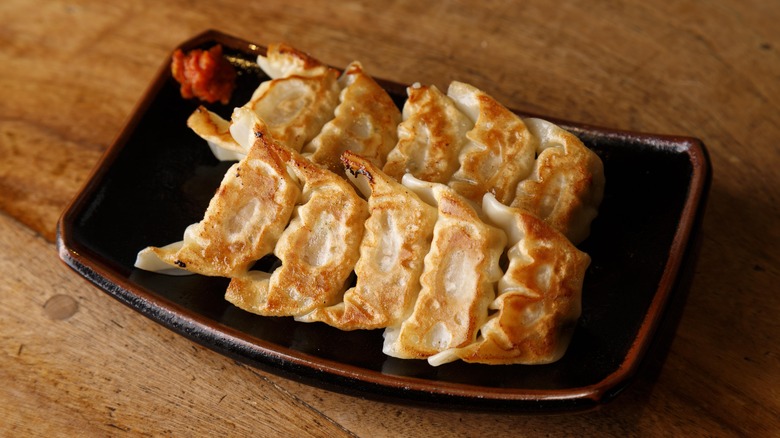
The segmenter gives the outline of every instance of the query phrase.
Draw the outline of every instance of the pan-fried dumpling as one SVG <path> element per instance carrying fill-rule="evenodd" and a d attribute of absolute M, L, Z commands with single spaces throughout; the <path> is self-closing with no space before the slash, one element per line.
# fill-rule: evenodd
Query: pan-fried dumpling
<path fill-rule="evenodd" d="M 575 244 L 579 243 L 589 235 L 591 221 L 596 217 L 603 195 L 605 182 L 602 163 L 599 157 L 589 149 L 573 134 L 549 122 L 540 119 L 530 118 L 524 120 L 529 130 L 538 141 L 537 158 L 530 176 L 518 184 L 515 198 L 510 206 L 525 208 L 565 235 Z"/>
<path fill-rule="evenodd" d="M 387 327 L 382 351 L 387 355 L 400 358 L 426 358 L 444 350 L 466 346 L 474 342 L 478 330 L 488 318 L 488 307 L 495 297 L 495 286 L 502 274 L 499 263 L 506 241 L 504 232 L 481 221 L 477 213 L 468 201 L 446 185 L 420 181 L 406 174 L 402 182 L 430 204 L 437 205 L 438 213 L 431 248 L 424 261 L 424 271 L 420 279 L 422 288 L 411 316 L 398 326 Z"/>
<path fill-rule="evenodd" d="M 333 117 L 333 112 L 338 103 L 340 88 L 338 82 L 339 73 L 307 55 L 285 44 L 273 44 L 268 47 L 267 57 L 259 56 L 257 62 L 272 79 L 264 82 L 255 90 L 249 102 L 243 106 L 252 110 L 262 119 L 275 139 L 293 150 L 298 151 L 318 134 L 325 123 Z M 216 157 L 223 160 L 239 159 L 247 153 L 231 136 L 229 130 L 230 123 L 201 105 L 189 118 L 187 124 L 197 134 L 208 141 Z"/>
<path fill-rule="evenodd" d="M 220 186 L 206 210 L 203 220 L 190 226 L 185 230 L 183 241 L 161 248 L 149 247 L 139 253 L 135 266 L 142 269 L 175 273 L 177 267 L 190 272 L 206 275 L 231 277 L 245 273 L 255 261 L 272 252 L 275 244 L 290 219 L 295 202 L 300 193 L 299 185 L 289 175 L 283 162 L 268 149 L 276 144 L 267 130 L 251 111 L 246 110 L 243 125 L 254 127 L 239 138 L 249 151 L 248 155 L 229 169 L 224 176 Z"/>
<path fill-rule="evenodd" d="M 357 278 L 356 285 L 345 292 L 342 302 L 330 307 L 319 308 L 308 314 L 295 319 L 306 322 L 321 321 L 344 330 L 383 328 L 400 324 L 411 312 L 419 292 L 424 257 L 429 251 L 437 214 L 436 208 L 424 202 L 411 191 L 385 174 L 369 160 L 346 151 L 342 158 L 347 169 L 368 186 L 368 206 L 370 215 L 365 224 L 365 233 L 360 248 L 360 257 L 355 267 Z"/>
<path fill-rule="evenodd" d="M 275 316 L 296 316 L 306 314 L 319 307 L 331 306 L 340 301 L 359 255 L 359 248 L 363 235 L 363 225 L 368 216 L 367 203 L 355 191 L 350 183 L 333 173 L 316 165 L 296 152 L 279 145 L 272 145 L 271 150 L 280 158 L 303 185 L 300 204 L 295 207 L 292 219 L 278 240 L 274 252 L 282 264 L 271 273 L 250 270 L 246 275 L 232 279 L 225 296 L 227 300 L 242 309 L 262 315 Z"/>
<path fill-rule="evenodd" d="M 493 193 L 500 202 L 507 204 L 513 200 L 518 182 L 528 176 L 532 169 L 536 145 L 534 139 L 520 118 L 485 93 L 470 85 L 461 82 L 453 81 L 449 86 L 448 95 L 455 103 L 458 109 L 469 117 L 475 126 L 466 135 L 469 141 L 461 150 L 459 160 L 460 166 L 449 183 L 456 191 L 477 204 L 481 203 L 484 193 Z"/>
<path fill-rule="evenodd" d="M 343 151 L 349 150 L 367 158 L 381 168 L 389 151 L 393 148 L 397 140 L 396 128 L 401 118 L 400 111 L 385 90 L 364 72 L 359 62 L 352 62 L 339 79 L 341 87 L 340 102 L 335 111 L 335 117 L 324 125 L 320 133 L 310 142 L 304 146 L 302 153 L 312 161 L 322 165 L 337 174 L 342 175 L 344 171 L 340 158 Z"/>
<path fill-rule="evenodd" d="M 404 174 L 409 173 L 421 180 L 446 184 L 459 167 L 458 159 L 460 151 L 467 140 L 465 135 L 475 126 L 472 121 L 456 108 L 454 102 L 436 87 L 416 84 L 407 88 L 408 98 L 403 107 L 403 122 L 398 125 L 398 144 L 390 151 L 383 171 L 400 182 Z"/>
<path fill-rule="evenodd" d="M 272 79 L 286 78 L 291 76 L 314 77 L 324 75 L 331 69 L 310 55 L 295 48 L 285 43 L 277 43 L 268 45 L 266 56 L 258 55 L 256 62 L 261 69 Z"/>
<path fill-rule="evenodd" d="M 231 136 L 230 131 L 231 121 L 226 120 L 217 114 L 209 110 L 201 104 L 190 116 L 187 121 L 188 127 L 206 141 L 215 157 L 221 161 L 227 161 L 240 160 L 246 155 L 247 151 Z"/>
<path fill-rule="evenodd" d="M 497 311 L 480 329 L 480 335 L 476 342 L 461 348 L 448 349 L 428 358 L 429 363 L 435 366 L 458 359 L 468 362 L 492 364 L 542 364 L 556 361 L 564 354 L 581 311 L 581 292 L 584 275 L 590 261 L 589 256 L 576 248 L 566 237 L 526 211 L 507 207 L 499 203 L 490 195 L 485 195 L 483 210 L 488 220 L 505 230 L 508 237 L 508 269 L 498 284 L 498 297 L 489 307 Z"/>

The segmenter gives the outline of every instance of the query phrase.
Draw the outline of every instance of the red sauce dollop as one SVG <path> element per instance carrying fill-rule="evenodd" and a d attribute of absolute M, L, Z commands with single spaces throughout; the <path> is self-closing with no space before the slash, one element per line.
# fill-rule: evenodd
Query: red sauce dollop
<path fill-rule="evenodd" d="M 196 49 L 185 53 L 178 49 L 174 52 L 172 60 L 172 73 L 175 80 L 181 84 L 180 92 L 183 98 L 196 98 L 211 103 L 218 101 L 223 104 L 227 104 L 235 87 L 236 71 L 228 60 L 224 58 L 221 45 L 216 45 L 207 51 Z"/>

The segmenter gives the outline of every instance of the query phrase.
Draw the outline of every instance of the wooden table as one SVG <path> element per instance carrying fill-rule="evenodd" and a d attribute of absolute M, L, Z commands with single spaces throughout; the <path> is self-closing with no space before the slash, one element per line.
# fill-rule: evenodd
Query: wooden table
<path fill-rule="evenodd" d="M 780 141 L 780 3 L 753 1 L 670 2 L 616 1 L 573 2 L 372 2 L 257 1 L 193 2 L 180 0 L 119 2 L 5 0 L 0 7 L 0 296 L 0 436 L 56 435 L 271 436 L 504 436 L 508 435 L 719 436 L 771 436 L 780 431 Z M 703 228 L 703 243 L 688 302 L 665 364 L 656 379 L 642 378 L 614 402 L 596 411 L 573 415 L 540 416 L 458 412 L 385 404 L 313 388 L 238 363 L 195 344 L 132 311 L 83 280 L 58 260 L 54 244 L 56 220 L 120 129 L 162 63 L 177 44 L 210 27 L 261 43 L 284 40 L 337 67 L 357 58 L 374 75 L 402 83 L 432 83 L 444 88 L 453 78 L 478 85 L 512 108 L 558 118 L 621 129 L 699 137 L 708 146 L 715 172 Z"/>

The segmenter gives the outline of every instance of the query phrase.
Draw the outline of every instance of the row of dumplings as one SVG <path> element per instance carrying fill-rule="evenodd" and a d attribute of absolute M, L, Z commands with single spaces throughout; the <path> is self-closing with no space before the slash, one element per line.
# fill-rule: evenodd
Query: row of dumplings
<path fill-rule="evenodd" d="M 495 364 L 553 362 L 562 356 L 579 315 L 581 287 L 590 258 L 573 245 L 586 237 L 602 196 L 604 179 L 600 160 L 573 135 L 539 118 L 522 120 L 482 92 L 466 84 L 453 83 L 446 96 L 434 87 L 410 86 L 402 115 L 382 88 L 354 62 L 341 74 L 286 45 L 273 45 L 257 62 L 272 79 L 261 84 L 247 104 L 235 110 L 230 122 L 201 107 L 188 119 L 188 125 L 208 142 L 217 158 L 237 161 L 225 175 L 202 220 L 185 229 L 183 240 L 166 246 L 145 248 L 138 253 L 137 268 L 174 274 L 193 273 L 231 278 L 225 298 L 240 308 L 260 315 L 291 316 L 302 322 L 322 322 L 345 330 L 385 328 L 383 351 L 393 357 L 427 359 L 432 366 L 456 360 Z M 251 269 L 253 264 L 270 253 L 281 262 L 271 273 Z"/>

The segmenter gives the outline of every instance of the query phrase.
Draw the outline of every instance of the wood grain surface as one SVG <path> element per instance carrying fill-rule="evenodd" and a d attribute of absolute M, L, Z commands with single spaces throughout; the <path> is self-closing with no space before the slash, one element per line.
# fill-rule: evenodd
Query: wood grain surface
<path fill-rule="evenodd" d="M 0 5 L 0 298 L 0 435 L 5 436 L 492 436 L 777 436 L 780 425 L 780 119 L 780 2 L 734 0 L 645 2 L 636 0 L 431 2 L 191 1 L 4 0 Z M 481 87 L 511 108 L 611 128 L 699 137 L 708 147 L 714 170 L 699 259 L 688 301 L 668 356 L 657 376 L 644 376 L 615 401 L 594 412 L 549 416 L 513 415 L 434 410 L 376 402 L 317 389 L 253 369 L 194 344 L 130 310 L 86 282 L 59 261 L 54 244 L 56 221 L 127 119 L 157 71 L 177 44 L 207 29 L 216 29 L 262 44 L 284 40 L 337 67 L 358 58 L 372 75 L 403 83 L 431 83 L 443 88 L 455 78 Z"/>

